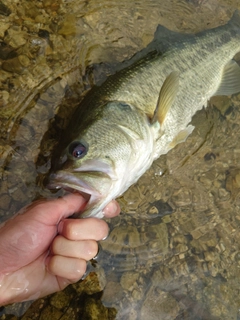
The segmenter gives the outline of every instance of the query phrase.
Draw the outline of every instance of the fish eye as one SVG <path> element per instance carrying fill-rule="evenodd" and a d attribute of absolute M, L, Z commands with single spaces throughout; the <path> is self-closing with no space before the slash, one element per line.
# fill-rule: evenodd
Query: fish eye
<path fill-rule="evenodd" d="M 121 109 L 126 110 L 130 110 L 131 108 L 129 104 L 128 106 L 128 104 L 124 102 L 120 102 L 119 105 Z"/>
<path fill-rule="evenodd" d="M 69 147 L 69 154 L 73 157 L 77 159 L 81 159 L 82 158 L 87 154 L 88 148 L 82 143 L 78 141 L 74 141 L 76 142 L 71 143 Z"/>

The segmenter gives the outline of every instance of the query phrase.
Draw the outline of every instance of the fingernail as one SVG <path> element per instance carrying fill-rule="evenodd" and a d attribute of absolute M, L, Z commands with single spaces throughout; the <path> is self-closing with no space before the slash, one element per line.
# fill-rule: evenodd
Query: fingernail
<path fill-rule="evenodd" d="M 102 249 L 100 244 L 98 242 L 98 251 L 96 255 L 94 255 L 96 256 L 91 259 L 95 261 L 98 259 L 100 252 Z"/>
<path fill-rule="evenodd" d="M 100 241 L 102 241 L 106 240 L 109 236 L 110 232 L 110 229 L 108 225 L 108 232 L 106 236 Z"/>
<path fill-rule="evenodd" d="M 116 202 L 114 201 L 113 201 L 109 203 L 103 210 L 104 215 L 108 217 L 114 216 L 115 214 L 118 210 L 118 206 Z"/>
<path fill-rule="evenodd" d="M 84 280 L 88 275 L 91 271 L 92 270 L 92 266 L 90 262 L 88 260 L 86 270 L 81 279 L 82 280 Z"/>

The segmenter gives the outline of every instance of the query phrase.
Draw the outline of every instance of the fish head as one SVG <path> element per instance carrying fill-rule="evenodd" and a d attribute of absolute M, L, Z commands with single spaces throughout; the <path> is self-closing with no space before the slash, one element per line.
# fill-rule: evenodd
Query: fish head
<path fill-rule="evenodd" d="M 63 188 L 67 190 L 80 192 L 89 200 L 82 216 L 96 216 L 98 211 L 98 216 L 106 204 L 120 194 L 125 187 L 129 174 L 129 166 L 132 158 L 133 152 L 132 148 L 133 144 L 130 137 L 121 128 L 121 121 L 126 121 L 125 114 L 128 110 L 128 107 L 116 102 L 111 102 L 106 104 L 100 115 L 85 128 L 80 126 L 80 130 L 73 140 L 67 144 L 67 146 L 55 162 L 55 170 L 50 176 L 49 188 L 56 189 Z"/>

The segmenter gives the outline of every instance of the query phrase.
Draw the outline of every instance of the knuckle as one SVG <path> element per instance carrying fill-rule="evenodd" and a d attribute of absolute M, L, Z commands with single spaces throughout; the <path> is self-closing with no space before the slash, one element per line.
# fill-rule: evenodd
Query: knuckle
<path fill-rule="evenodd" d="M 74 270 L 71 271 L 73 272 L 69 272 L 68 275 L 69 279 L 73 280 L 76 279 L 81 279 L 81 278 L 86 271 L 87 265 L 85 260 L 81 259 L 75 259 Z"/>
<path fill-rule="evenodd" d="M 56 253 L 54 254 L 58 253 L 59 249 L 59 246 L 61 242 L 61 238 L 63 237 L 60 236 L 56 236 L 56 237 L 53 241 L 51 247 L 51 249 L 52 253 Z"/>
<path fill-rule="evenodd" d="M 75 240 L 75 238 L 76 234 L 74 225 L 72 223 L 68 222 L 69 223 L 66 223 L 65 227 L 65 231 L 64 233 L 67 239 L 68 238 L 70 240 Z"/>
<path fill-rule="evenodd" d="M 87 255 L 89 260 L 96 256 L 96 255 L 98 251 L 98 245 L 96 241 L 92 240 L 90 240 L 89 242 L 88 240 L 88 244 Z"/>
<path fill-rule="evenodd" d="M 57 266 L 58 264 L 57 259 L 58 261 L 57 256 L 52 256 L 48 264 L 48 269 L 51 273 L 55 275 L 57 272 Z"/>
<path fill-rule="evenodd" d="M 104 221 L 100 221 L 103 222 L 101 230 L 101 238 L 98 240 L 101 240 L 105 238 L 105 236 L 106 238 L 109 232 L 109 229 L 108 224 Z"/>

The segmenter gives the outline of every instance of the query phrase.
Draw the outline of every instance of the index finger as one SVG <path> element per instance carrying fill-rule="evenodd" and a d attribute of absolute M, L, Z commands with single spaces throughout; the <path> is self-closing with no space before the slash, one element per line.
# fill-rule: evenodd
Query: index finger
<path fill-rule="evenodd" d="M 69 240 L 94 240 L 98 241 L 101 240 L 107 236 L 109 232 L 109 228 L 106 222 L 97 218 L 86 218 L 84 219 L 68 219 L 64 220 L 59 224 L 58 229 L 58 233 L 62 235 L 64 237 Z"/>

